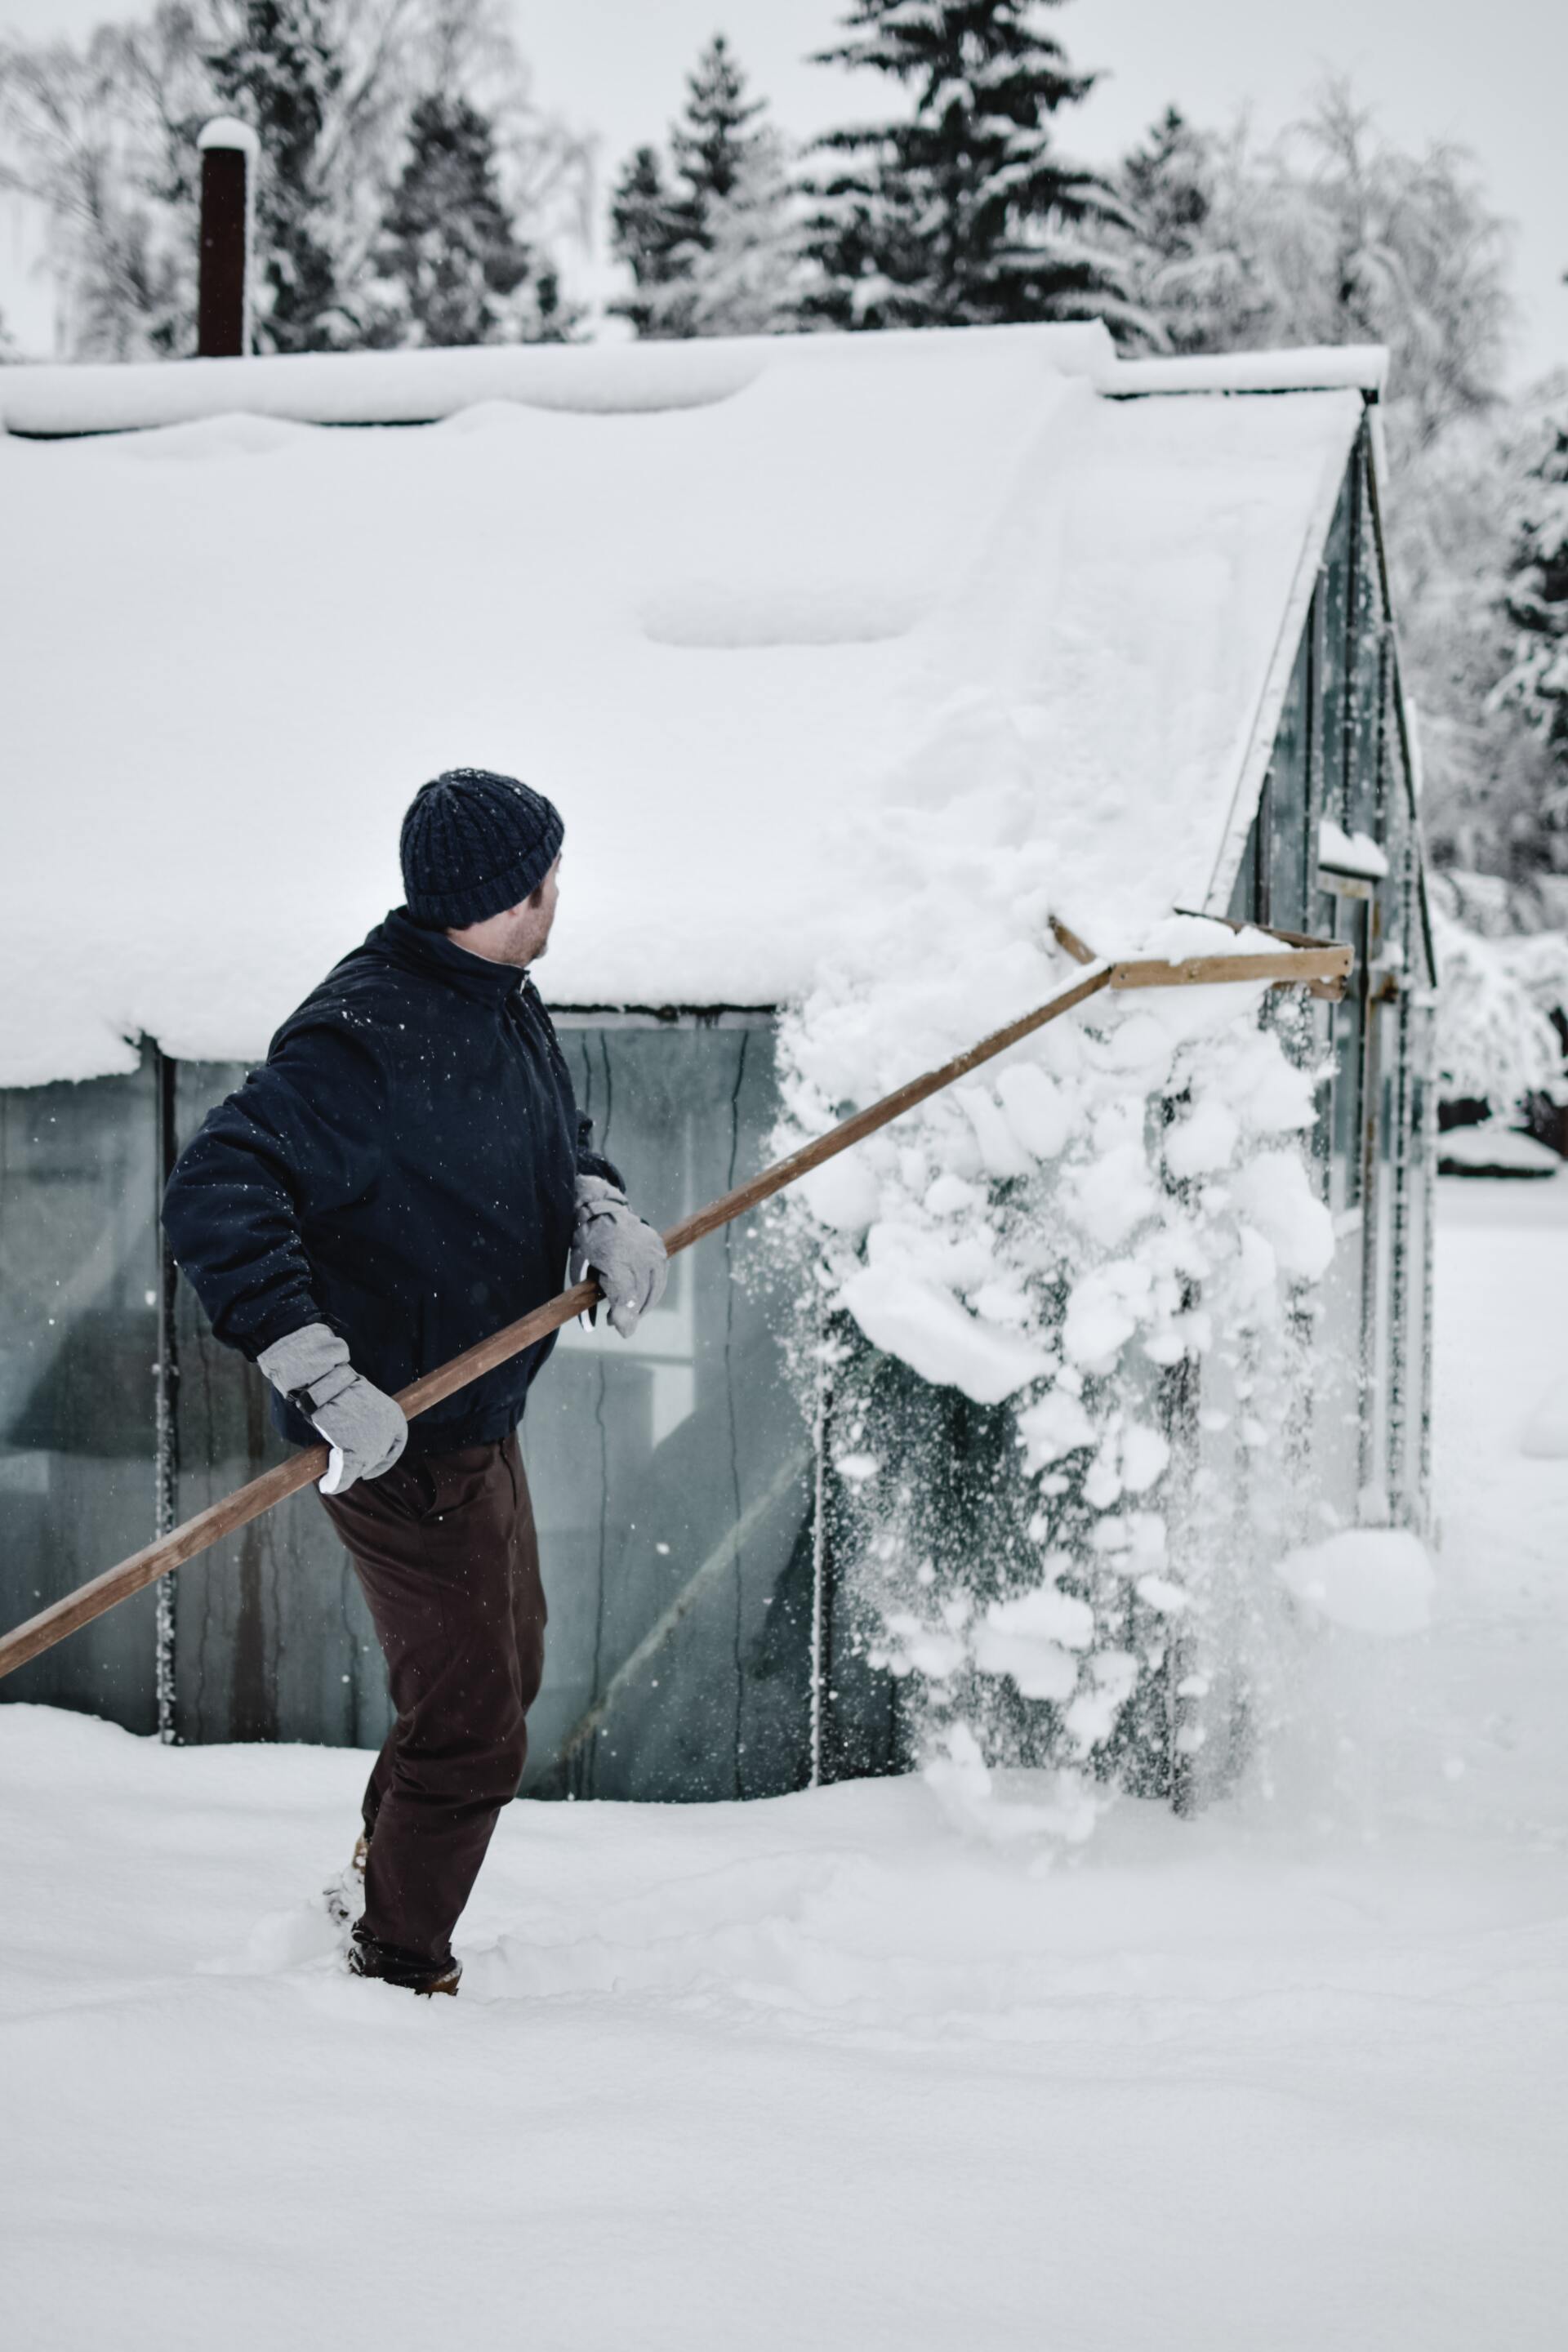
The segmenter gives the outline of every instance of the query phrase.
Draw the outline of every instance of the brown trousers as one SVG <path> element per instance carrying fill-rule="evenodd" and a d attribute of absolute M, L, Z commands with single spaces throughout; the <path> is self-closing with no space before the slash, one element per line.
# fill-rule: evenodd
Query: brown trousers
<path fill-rule="evenodd" d="M 441 1454 L 407 1455 L 381 1477 L 321 1499 L 354 1565 L 384 1654 L 396 1718 L 366 1786 L 363 1814 L 370 1840 L 364 1924 L 367 1933 L 414 1956 L 443 1962 L 503 1806 L 515 1797 L 526 1757 L 525 1717 L 542 1678 L 546 1611 L 531 1507 L 515 1436 Z"/>

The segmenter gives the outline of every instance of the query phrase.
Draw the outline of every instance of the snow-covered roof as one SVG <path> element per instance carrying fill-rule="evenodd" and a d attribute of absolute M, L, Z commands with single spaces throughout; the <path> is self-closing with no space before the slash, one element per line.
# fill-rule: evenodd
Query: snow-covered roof
<path fill-rule="evenodd" d="M 1241 394 L 1352 388 L 1375 395 L 1386 383 L 1389 355 L 1385 347 L 1352 345 L 1234 352 L 1184 358 L 1122 361 L 1099 377 L 1104 389 L 1118 397 L 1196 393 Z"/>
<path fill-rule="evenodd" d="M 388 353 L 209 359 L 199 362 L 28 366 L 0 370 L 0 426 L 16 435 L 51 437 L 153 428 L 236 412 L 317 424 L 428 424 L 489 399 L 589 413 L 621 413 L 707 404 L 742 390 L 760 372 L 821 363 L 823 339 L 768 337 L 664 341 L 615 346 L 500 346 Z M 1113 397 L 1190 392 L 1249 394 L 1351 387 L 1375 394 L 1385 382 L 1388 355 L 1384 346 L 1310 347 L 1167 360 L 1123 361 L 1101 324 L 1088 321 L 1033 329 L 965 330 L 965 350 L 1015 342 L 1021 331 L 1045 348 L 1057 373 L 1087 376 Z M 929 331 L 882 334 L 877 349 L 884 361 L 931 344 Z M 245 125 L 210 124 L 202 140 L 227 131 Z"/>
<path fill-rule="evenodd" d="M 558 1004 L 776 1003 L 799 992 L 852 928 L 876 881 L 878 816 L 896 805 L 931 817 L 994 783 L 1015 827 L 1054 845 L 1058 913 L 1099 946 L 1129 945 L 1172 906 L 1223 901 L 1363 398 L 1362 381 L 1259 398 L 1117 397 L 1131 369 L 1094 327 L 0 372 L 0 412 L 15 433 L 104 430 L 107 438 L 0 441 L 7 918 L 0 946 L 0 1084 L 124 1068 L 139 1032 L 180 1055 L 246 1058 L 325 968 L 398 898 L 397 819 L 426 775 L 460 762 L 519 772 L 556 798 L 568 822 L 563 908 L 542 983 Z M 427 430 L 325 430 L 299 417 L 435 415 Z"/>

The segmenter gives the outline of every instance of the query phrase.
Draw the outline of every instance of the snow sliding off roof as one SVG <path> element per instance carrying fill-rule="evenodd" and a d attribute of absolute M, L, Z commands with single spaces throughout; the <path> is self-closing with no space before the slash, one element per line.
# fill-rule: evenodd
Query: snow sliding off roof
<path fill-rule="evenodd" d="M 251 1057 L 301 993 L 400 897 L 395 840 L 403 806 L 428 773 L 465 762 L 519 773 L 559 801 L 568 825 L 563 910 L 541 982 L 561 1005 L 774 1003 L 802 991 L 874 890 L 878 815 L 898 805 L 927 815 L 992 784 L 1001 837 L 1046 840 L 1060 866 L 1055 909 L 1100 946 L 1128 946 L 1174 903 L 1200 907 L 1215 891 L 1300 582 L 1310 573 L 1362 408 L 1361 378 L 1249 397 L 1184 396 L 1168 363 L 1145 396 L 1095 329 L 1020 329 L 953 333 L 365 360 L 365 413 L 388 414 L 387 372 L 433 360 L 514 362 L 506 392 L 423 428 L 347 431 L 237 412 L 79 442 L 0 437 L 7 920 L 0 974 L 0 1084 L 126 1068 L 138 1033 L 184 1056 Z M 275 409 L 300 360 L 79 373 L 158 381 L 177 405 L 247 394 Z M 8 423 L 51 430 L 44 385 L 0 388 Z M 449 372 L 445 402 L 489 377 Z M 954 825 L 955 887 L 974 845 Z"/>

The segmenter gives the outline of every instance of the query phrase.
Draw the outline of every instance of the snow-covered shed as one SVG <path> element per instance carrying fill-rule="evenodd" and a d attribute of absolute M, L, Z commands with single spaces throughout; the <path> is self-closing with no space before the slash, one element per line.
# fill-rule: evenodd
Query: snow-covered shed
<path fill-rule="evenodd" d="M 568 828 L 563 911 L 542 978 L 586 1105 L 648 1213 L 667 1223 L 763 1161 L 779 1112 L 773 1021 L 863 929 L 889 823 L 953 819 L 955 871 L 977 767 L 1002 777 L 1016 835 L 1049 857 L 1052 915 L 1099 951 L 1133 950 L 1173 908 L 1353 943 L 1357 963 L 1343 1001 L 1316 1007 L 1323 1080 L 1316 1165 L 1341 1243 L 1319 1313 L 1323 1365 L 1299 1430 L 1330 1520 L 1419 1522 L 1426 1480 L 1429 1137 L 1424 1035 L 1432 970 L 1380 518 L 1377 352 L 1289 352 L 1222 361 L 1126 362 L 1091 327 L 0 371 L 0 586 L 7 901 L 0 959 L 0 1619 L 16 1621 L 251 1474 L 270 1454 L 259 1384 L 214 1345 L 159 1250 L 159 1172 L 312 982 L 397 898 L 396 821 L 425 775 L 465 761 L 526 775 L 562 804 Z M 524 1430 L 546 1551 L 552 1642 L 530 1778 L 542 1790 L 667 1797 L 764 1793 L 897 1756 L 897 1706 L 835 1616 L 818 1514 L 834 1468 L 778 1371 L 779 1287 L 746 1276 L 762 1239 L 735 1229 L 680 1260 L 666 1302 L 630 1348 L 569 1332 Z M 323 1515 L 296 1503 L 16 1675 L 3 1695 L 77 1705 L 188 1738 L 378 1739 L 384 1726 L 380 1659 Z M 963 932 L 931 945 L 949 974 L 963 972 Z"/>

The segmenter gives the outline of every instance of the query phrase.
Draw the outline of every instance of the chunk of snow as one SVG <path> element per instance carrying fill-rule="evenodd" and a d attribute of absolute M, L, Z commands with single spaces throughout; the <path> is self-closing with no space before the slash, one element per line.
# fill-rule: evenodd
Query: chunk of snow
<path fill-rule="evenodd" d="M 1130 1083 L 1146 1094 L 1159 1090 L 1168 1076 L 1174 1045 L 1169 1026 L 1162 1018 L 1145 1010 L 1124 1015 L 1113 1027 L 1106 1043 L 1110 1065 L 1125 1074 Z"/>
<path fill-rule="evenodd" d="M 1031 1321 L 1033 1310 L 1026 1292 L 1011 1277 L 984 1283 L 973 1292 L 971 1302 L 977 1315 L 986 1322 L 1022 1327 Z"/>
<path fill-rule="evenodd" d="M 1075 1285 L 1069 1295 L 1063 1329 L 1063 1349 L 1070 1361 L 1089 1372 L 1106 1372 L 1138 1327 L 1139 1315 L 1149 1306 L 1153 1282 L 1149 1267 L 1134 1260 L 1118 1260 L 1092 1269 Z"/>
<path fill-rule="evenodd" d="M 984 1673 L 1011 1679 L 1024 1697 L 1059 1703 L 1070 1697 L 1079 1682 L 1078 1661 L 1064 1645 L 1024 1622 L 997 1622 L 999 1612 L 994 1609 L 975 1634 L 973 1647 L 974 1664 Z M 1087 1639 L 1092 1636 L 1092 1616 Z"/>
<path fill-rule="evenodd" d="M 864 1453 L 847 1453 L 834 1457 L 834 1468 L 842 1478 L 856 1486 L 868 1484 L 880 1474 L 881 1465 L 878 1456 Z"/>
<path fill-rule="evenodd" d="M 1272 1296 L 1279 1271 L 1279 1261 L 1272 1244 L 1253 1226 L 1243 1224 L 1238 1227 L 1238 1262 L 1236 1279 L 1237 1303 L 1244 1308 Z"/>
<path fill-rule="evenodd" d="M 1273 1249 L 1280 1271 L 1308 1282 L 1321 1278 L 1331 1262 L 1334 1244 L 1332 1221 L 1327 1206 L 1313 1192 L 1305 1165 L 1293 1150 L 1262 1151 L 1237 1173 L 1231 1187 L 1236 1204 L 1254 1222 Z"/>
<path fill-rule="evenodd" d="M 1386 877 L 1390 870 L 1386 855 L 1371 836 L 1362 832 L 1348 835 L 1333 819 L 1322 818 L 1319 826 L 1319 863 L 1322 868 L 1356 877 L 1378 880 Z"/>
<path fill-rule="evenodd" d="M 983 1623 L 999 1636 L 1023 1636 L 1054 1643 L 1070 1651 L 1087 1650 L 1094 1636 L 1094 1612 L 1088 1603 L 1049 1583 L 1013 1599 L 989 1604 Z"/>
<path fill-rule="evenodd" d="M 800 1181 L 801 1188 L 815 1215 L 832 1230 L 846 1234 L 862 1233 L 877 1215 L 880 1190 L 875 1173 L 859 1151 L 853 1149 L 832 1159 Z"/>
<path fill-rule="evenodd" d="M 1065 1727 L 1081 1755 L 1104 1743 L 1110 1736 L 1122 1703 L 1110 1690 L 1095 1689 L 1082 1692 L 1072 1701 L 1064 1717 Z"/>
<path fill-rule="evenodd" d="M 1017 1424 L 1026 1445 L 1026 1468 L 1032 1473 L 1095 1441 L 1096 1431 L 1079 1398 L 1058 1386 L 1043 1398 L 1020 1411 Z"/>
<path fill-rule="evenodd" d="M 1128 1652 L 1114 1650 L 1099 1653 L 1087 1660 L 1089 1685 L 1079 1690 L 1063 1715 L 1064 1727 L 1081 1757 L 1108 1739 L 1137 1680 L 1138 1660 Z"/>
<path fill-rule="evenodd" d="M 1272 1034 L 1261 1033 L 1244 1042 L 1238 1041 L 1218 1077 L 1219 1087 L 1247 1130 L 1253 1135 L 1270 1135 L 1311 1129 L 1317 1117 L 1316 1087 L 1312 1073 L 1288 1061 Z"/>
<path fill-rule="evenodd" d="M 1050 1360 L 1042 1349 L 1013 1332 L 984 1323 L 967 1313 L 950 1295 L 898 1268 L 872 1265 L 861 1269 L 845 1284 L 841 1300 L 875 1347 L 903 1360 L 931 1384 L 954 1386 L 980 1403 L 997 1404 L 1047 1371 Z"/>
<path fill-rule="evenodd" d="M 1291 1550 L 1277 1565 L 1277 1573 L 1294 1596 L 1330 1621 L 1352 1630 L 1383 1635 L 1400 1635 L 1422 1630 L 1430 1623 L 1430 1606 L 1435 1580 L 1431 1563 L 1420 1540 L 1408 1530 L 1380 1528 L 1344 1529 L 1318 1542 Z"/>
<path fill-rule="evenodd" d="M 1168 1442 L 1160 1432 L 1142 1423 L 1130 1423 L 1121 1432 L 1120 1443 L 1120 1467 L 1122 1485 L 1131 1492 L 1142 1493 L 1157 1482 L 1168 1465 L 1171 1452 Z"/>
<path fill-rule="evenodd" d="M 1040 1160 L 1054 1159 L 1062 1151 L 1068 1134 L 1068 1112 L 1059 1087 L 1036 1064 L 1020 1062 L 1003 1068 L 996 1078 L 996 1089 L 1009 1127 L 1026 1150 Z"/>
<path fill-rule="evenodd" d="M 1164 1159 L 1171 1174 L 1179 1180 L 1218 1171 L 1230 1166 L 1239 1138 L 1239 1122 L 1235 1113 L 1212 1093 L 1204 1097 L 1187 1116 L 1172 1126 L 1164 1139 Z"/>
<path fill-rule="evenodd" d="M 1130 1511 L 1104 1517 L 1094 1528 L 1091 1538 L 1093 1548 L 1106 1555 L 1121 1574 L 1133 1580 L 1144 1575 L 1158 1573 L 1167 1563 L 1167 1528 L 1163 1514 L 1148 1511 Z"/>
<path fill-rule="evenodd" d="M 1006 1179 L 1026 1173 L 1030 1161 L 988 1086 L 966 1085 L 953 1087 L 953 1096 L 973 1128 L 983 1166 L 990 1176 Z"/>
<path fill-rule="evenodd" d="M 1105 1249 L 1118 1248 L 1155 1210 L 1159 1202 L 1141 1141 L 1122 1142 L 1068 1172 L 1062 1186 L 1064 1205 L 1072 1222 Z"/>
<path fill-rule="evenodd" d="M 933 1681 L 946 1680 L 963 1664 L 968 1653 L 964 1640 L 952 1628 L 930 1625 L 905 1612 L 891 1612 L 884 1622 L 889 1647 L 879 1654 L 879 1662 L 900 1678 L 913 1671 Z"/>
<path fill-rule="evenodd" d="M 1147 1605 L 1163 1614 L 1173 1615 L 1184 1613 L 1191 1607 L 1191 1596 L 1182 1588 L 1167 1579 L 1152 1574 L 1139 1579 L 1134 1589 Z"/>
<path fill-rule="evenodd" d="M 983 1189 L 950 1171 L 945 1171 L 933 1181 L 925 1193 L 923 1205 L 932 1215 L 944 1217 L 984 1209 L 986 1196 Z"/>

